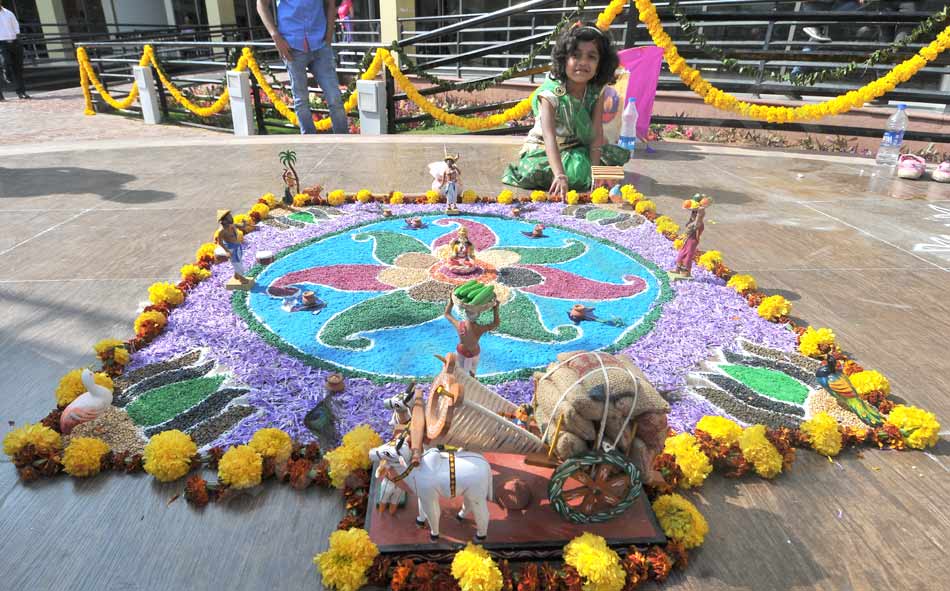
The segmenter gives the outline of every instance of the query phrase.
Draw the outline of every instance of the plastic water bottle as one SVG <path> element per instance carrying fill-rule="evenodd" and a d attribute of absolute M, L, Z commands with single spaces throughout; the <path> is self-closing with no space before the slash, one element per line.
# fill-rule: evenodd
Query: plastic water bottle
<path fill-rule="evenodd" d="M 632 97 L 627 99 L 622 115 L 620 135 L 618 141 L 619 146 L 630 151 L 632 156 L 637 141 L 636 130 L 638 115 L 635 102 L 635 98 Z"/>
<path fill-rule="evenodd" d="M 885 165 L 892 166 L 897 164 L 900 155 L 900 151 L 903 141 L 903 136 L 908 124 L 908 118 L 905 110 L 907 105 L 903 104 L 898 104 L 896 112 L 887 120 L 884 134 L 876 157 L 876 163 L 880 165 Z"/>

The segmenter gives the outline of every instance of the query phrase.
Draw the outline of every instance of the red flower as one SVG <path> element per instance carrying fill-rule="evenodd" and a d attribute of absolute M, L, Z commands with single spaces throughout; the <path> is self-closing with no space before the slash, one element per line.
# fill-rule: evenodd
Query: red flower
<path fill-rule="evenodd" d="M 209 501 L 209 495 L 206 481 L 198 475 L 193 475 L 187 479 L 185 489 L 185 497 L 188 502 L 198 507 L 203 507 L 207 505 Z"/>

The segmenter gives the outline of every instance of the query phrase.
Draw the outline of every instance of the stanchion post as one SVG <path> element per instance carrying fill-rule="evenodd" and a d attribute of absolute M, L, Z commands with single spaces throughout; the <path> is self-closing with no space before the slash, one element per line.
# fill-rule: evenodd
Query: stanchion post
<path fill-rule="evenodd" d="M 248 136 L 257 134 L 254 119 L 254 107 L 250 87 L 250 74 L 246 71 L 227 71 L 227 81 L 230 97 L 230 107 L 233 123 L 234 136 Z"/>
<path fill-rule="evenodd" d="M 143 119 L 146 124 L 158 124 L 162 122 L 163 116 L 155 85 L 151 67 L 135 65 L 133 69 L 134 80 L 139 92 L 139 98 Z"/>

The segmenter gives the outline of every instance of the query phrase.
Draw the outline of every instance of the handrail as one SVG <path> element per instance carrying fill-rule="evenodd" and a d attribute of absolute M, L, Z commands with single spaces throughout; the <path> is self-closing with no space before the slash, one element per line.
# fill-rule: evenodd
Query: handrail
<path fill-rule="evenodd" d="M 404 40 L 400 40 L 397 44 L 400 47 L 410 46 L 415 42 L 419 42 L 436 37 L 459 31 L 468 27 L 495 20 L 523 12 L 535 6 L 545 6 L 561 0 L 529 0 L 512 6 L 464 20 L 457 23 L 436 29 L 436 30 L 422 33 Z"/>

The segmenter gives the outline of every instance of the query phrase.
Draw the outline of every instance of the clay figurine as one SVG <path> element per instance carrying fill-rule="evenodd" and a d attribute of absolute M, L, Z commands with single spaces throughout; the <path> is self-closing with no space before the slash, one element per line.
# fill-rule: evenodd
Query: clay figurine
<path fill-rule="evenodd" d="M 311 291 L 304 291 L 296 295 L 285 298 L 282 307 L 285 311 L 289 312 L 310 311 L 314 314 L 319 314 L 326 305 L 326 303 L 316 297 L 315 292 Z"/>
<path fill-rule="evenodd" d="M 548 236 L 544 234 L 545 227 L 542 223 L 536 224 L 531 232 L 523 231 L 522 230 L 522 234 L 531 238 L 545 238 Z"/>
<path fill-rule="evenodd" d="M 421 218 L 417 217 L 406 218 L 406 229 L 410 229 L 415 230 L 424 228 L 426 226 L 423 222 Z"/>
<path fill-rule="evenodd" d="M 244 234 L 240 229 L 235 226 L 230 210 L 222 210 L 217 211 L 217 217 L 220 227 L 214 234 L 214 242 L 223 250 L 230 260 L 234 269 L 233 279 L 228 281 L 226 285 L 227 289 L 248 289 L 254 285 L 254 281 L 244 276 L 245 269 L 242 260 L 244 248 L 243 244 Z"/>
<path fill-rule="evenodd" d="M 822 364 L 816 371 L 816 378 L 819 383 L 838 403 L 843 408 L 854 413 L 863 422 L 871 427 L 880 427 L 884 422 L 884 418 L 878 410 L 859 396 L 848 378 L 840 369 L 838 360 L 834 357 L 830 345 L 819 345 L 819 349 L 824 356 Z"/>
<path fill-rule="evenodd" d="M 433 178 L 432 189 L 436 191 L 446 199 L 447 206 L 446 211 L 454 213 L 458 212 L 457 205 L 458 197 L 461 193 L 460 169 L 455 165 L 459 159 L 458 153 L 453 155 L 446 153 L 443 162 L 429 163 L 429 171 Z"/>
<path fill-rule="evenodd" d="M 695 194 L 692 198 L 684 202 L 683 208 L 692 210 L 686 228 L 686 239 L 679 252 L 676 262 L 676 269 L 674 274 L 680 278 L 690 278 L 692 265 L 698 248 L 700 239 L 704 229 L 704 220 L 707 207 L 712 204 L 712 200 L 704 194 Z"/>
<path fill-rule="evenodd" d="M 87 391 L 74 400 L 63 410 L 60 420 L 60 429 L 63 434 L 68 434 L 79 424 L 90 421 L 101 415 L 111 406 L 113 399 L 113 391 L 95 382 L 94 375 L 89 369 L 82 369 L 81 380 Z"/>
<path fill-rule="evenodd" d="M 281 163 L 285 168 L 282 178 L 285 184 L 284 196 L 282 200 L 284 205 L 289 206 L 293 204 L 293 199 L 296 194 L 300 192 L 300 187 L 299 178 L 293 165 L 296 163 L 296 153 L 292 150 L 287 150 L 280 152 L 279 157 Z"/>
<path fill-rule="evenodd" d="M 459 340 L 456 350 L 459 356 L 459 364 L 462 369 L 474 376 L 476 372 L 480 356 L 479 341 L 483 334 L 495 329 L 500 325 L 499 304 L 496 299 L 492 307 L 493 319 L 489 325 L 481 325 L 476 322 L 481 311 L 476 308 L 464 307 L 465 319 L 459 322 L 452 314 L 453 302 L 450 297 L 444 312 L 444 317 L 451 322 L 458 334 Z"/>
<path fill-rule="evenodd" d="M 608 320 L 601 319 L 594 314 L 595 308 L 587 307 L 581 304 L 575 304 L 568 313 L 569 319 L 576 324 L 580 324 L 583 321 L 591 321 L 601 323 L 612 326 L 621 327 L 625 325 L 624 321 L 619 317 L 615 317 Z"/>
<path fill-rule="evenodd" d="M 404 435 L 397 440 L 370 450 L 369 455 L 374 462 L 385 463 L 385 467 L 381 470 L 383 477 L 407 493 L 411 492 L 418 497 L 418 515 L 415 522 L 420 526 L 428 522 L 431 540 L 438 540 L 441 512 L 440 497 L 462 496 L 464 501 L 457 517 L 462 520 L 473 514 L 476 524 L 476 542 L 486 539 L 490 519 L 488 502 L 492 497 L 492 468 L 483 455 L 466 451 L 442 451 L 436 448 L 425 449 L 417 466 L 410 463 L 412 453 Z"/>
<path fill-rule="evenodd" d="M 474 264 L 475 253 L 474 246 L 470 241 L 468 237 L 468 230 L 463 226 L 458 231 L 457 237 L 450 242 L 449 247 L 449 262 L 450 266 L 470 266 Z"/>

